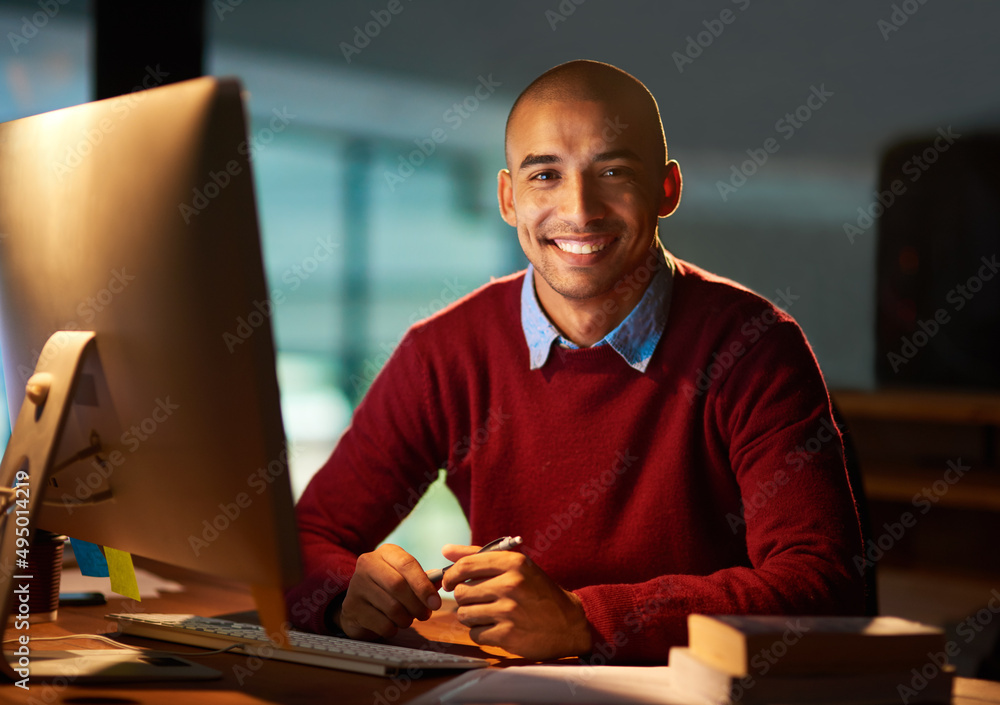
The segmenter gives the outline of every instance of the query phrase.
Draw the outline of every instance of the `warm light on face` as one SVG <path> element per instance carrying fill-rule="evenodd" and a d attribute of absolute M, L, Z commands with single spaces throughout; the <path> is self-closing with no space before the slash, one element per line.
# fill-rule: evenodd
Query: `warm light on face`
<path fill-rule="evenodd" d="M 641 267 L 657 232 L 657 218 L 663 201 L 662 166 L 657 162 L 648 129 L 643 129 L 624 107 L 591 101 L 532 103 L 520 106 L 507 143 L 511 169 L 509 180 L 508 210 L 503 213 L 507 222 L 517 227 L 520 244 L 544 283 L 535 285 L 541 290 L 546 287 L 566 299 L 585 300 L 608 294 L 614 286 Z"/>

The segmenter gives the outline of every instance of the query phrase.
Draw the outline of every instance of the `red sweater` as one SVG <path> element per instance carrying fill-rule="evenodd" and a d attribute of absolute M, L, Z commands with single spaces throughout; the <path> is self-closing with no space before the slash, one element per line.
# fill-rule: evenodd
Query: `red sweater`
<path fill-rule="evenodd" d="M 859 526 L 847 480 L 840 437 L 833 433 L 828 393 L 809 345 L 793 320 L 763 298 L 678 259 L 667 327 L 645 374 L 632 369 L 610 346 L 577 350 L 556 349 L 543 368 L 531 371 L 518 305 L 523 273 L 495 281 L 411 329 L 372 386 L 330 459 L 312 480 L 297 507 L 307 579 L 287 594 L 292 621 L 304 628 L 322 632 L 324 607 L 346 587 L 358 554 L 373 550 L 408 512 L 441 468 L 471 524 L 472 542 L 481 544 L 502 535 L 522 535 L 525 552 L 557 582 L 581 597 L 598 652 L 614 661 L 666 661 L 668 647 L 685 643 L 688 613 L 861 614 L 864 585 L 851 560 L 862 551 Z"/>

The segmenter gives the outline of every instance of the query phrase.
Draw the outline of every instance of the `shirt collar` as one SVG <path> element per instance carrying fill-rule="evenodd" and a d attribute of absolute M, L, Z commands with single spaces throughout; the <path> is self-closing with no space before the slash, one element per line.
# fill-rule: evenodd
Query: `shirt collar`
<path fill-rule="evenodd" d="M 665 328 L 672 289 L 674 265 L 661 248 L 656 248 L 656 257 L 659 265 L 640 302 L 621 323 L 604 338 L 592 347 L 608 344 L 632 367 L 640 372 L 645 371 Z M 533 283 L 533 267 L 529 263 L 525 276 L 521 293 L 521 315 L 522 327 L 529 350 L 530 370 L 539 369 L 546 363 L 550 355 L 553 342 L 571 349 L 580 347 L 563 337 L 545 314 L 538 300 Z"/>

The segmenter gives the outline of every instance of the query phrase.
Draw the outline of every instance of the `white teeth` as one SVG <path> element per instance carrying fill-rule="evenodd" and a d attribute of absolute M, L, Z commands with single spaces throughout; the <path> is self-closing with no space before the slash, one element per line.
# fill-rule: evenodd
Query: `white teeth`
<path fill-rule="evenodd" d="M 606 248 L 607 244 L 596 245 L 561 242 L 556 242 L 557 245 L 561 250 L 575 254 L 590 254 L 599 252 Z"/>

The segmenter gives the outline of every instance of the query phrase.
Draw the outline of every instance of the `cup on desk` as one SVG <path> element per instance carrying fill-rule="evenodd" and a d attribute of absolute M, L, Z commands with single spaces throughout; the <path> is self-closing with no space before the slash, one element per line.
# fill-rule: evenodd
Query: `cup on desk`
<path fill-rule="evenodd" d="M 57 617 L 59 601 L 60 581 L 62 569 L 64 543 L 68 537 L 41 530 L 36 530 L 27 558 L 28 566 L 22 573 L 29 576 L 27 583 L 29 587 L 28 600 L 30 623 L 54 621 Z"/>

